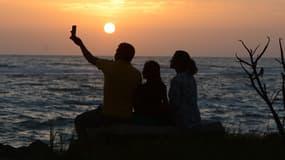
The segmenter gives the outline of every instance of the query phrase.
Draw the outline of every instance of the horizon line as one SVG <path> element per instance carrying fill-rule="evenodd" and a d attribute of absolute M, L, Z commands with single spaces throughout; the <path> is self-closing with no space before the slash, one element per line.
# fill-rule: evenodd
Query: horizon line
<path fill-rule="evenodd" d="M 82 56 L 83 58 L 83 55 L 67 54 L 9 54 L 5 53 L 7 54 L 1 54 L 0 52 L 0 56 L 44 56 L 42 57 L 52 56 L 56 57 L 57 56 L 62 57 L 66 56 L 67 58 L 67 56 L 76 57 L 80 57 Z M 200 56 L 192 56 L 190 57 L 207 58 L 235 58 L 235 55 L 231 56 L 207 56 L 204 55 Z M 135 55 L 135 57 L 170 57 L 173 55 Z M 112 57 L 115 55 L 96 55 L 96 57 Z M 279 56 L 267 56 L 265 54 L 263 58 L 279 58 Z M 240 56 L 245 58 L 249 56 L 242 56 Z"/>

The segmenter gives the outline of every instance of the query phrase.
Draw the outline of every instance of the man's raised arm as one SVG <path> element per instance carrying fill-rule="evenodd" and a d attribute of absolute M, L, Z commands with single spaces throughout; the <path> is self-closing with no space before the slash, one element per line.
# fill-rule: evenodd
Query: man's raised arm
<path fill-rule="evenodd" d="M 74 35 L 73 34 L 70 38 L 75 44 L 79 46 L 84 56 L 87 60 L 89 62 L 95 65 L 96 65 L 96 60 L 97 62 L 98 58 L 92 55 L 91 52 L 88 51 L 88 50 L 83 43 L 81 39 Z"/>

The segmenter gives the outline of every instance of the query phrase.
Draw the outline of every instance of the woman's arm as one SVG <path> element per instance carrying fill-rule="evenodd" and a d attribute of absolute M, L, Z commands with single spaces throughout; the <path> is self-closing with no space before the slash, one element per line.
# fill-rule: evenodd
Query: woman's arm
<path fill-rule="evenodd" d="M 181 106 L 181 98 L 182 94 L 181 93 L 181 89 L 180 84 L 176 81 L 178 80 L 173 79 L 172 78 L 170 87 L 169 92 L 169 102 L 171 106 L 175 107 L 175 109 L 179 109 L 177 108 Z"/>

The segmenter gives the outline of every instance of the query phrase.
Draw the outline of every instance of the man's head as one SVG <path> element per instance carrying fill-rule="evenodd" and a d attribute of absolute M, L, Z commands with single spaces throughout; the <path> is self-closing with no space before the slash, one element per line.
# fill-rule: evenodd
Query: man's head
<path fill-rule="evenodd" d="M 132 62 L 131 61 L 133 58 L 135 54 L 135 49 L 131 44 L 127 43 L 123 42 L 125 43 L 120 43 L 116 51 L 115 56 L 115 60 L 124 60 L 128 62 Z"/>

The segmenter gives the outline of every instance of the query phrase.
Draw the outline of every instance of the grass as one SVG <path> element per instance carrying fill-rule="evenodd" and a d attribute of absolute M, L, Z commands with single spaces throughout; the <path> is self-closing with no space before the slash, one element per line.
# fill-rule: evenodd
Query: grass
<path fill-rule="evenodd" d="M 113 135 L 112 133 L 108 134 L 99 135 L 86 140 L 77 140 L 71 138 L 69 147 L 63 149 L 63 139 L 60 135 L 60 132 L 51 127 L 50 130 L 50 148 L 57 154 L 56 159 L 76 159 L 85 160 L 93 159 L 97 160 L 116 159 L 136 160 L 145 159 L 191 159 L 228 159 L 232 160 L 239 159 L 257 159 L 261 160 L 276 159 L 285 159 L 285 145 L 282 141 L 282 137 L 276 133 L 268 134 L 257 134 L 253 133 L 249 134 L 242 134 L 233 132 L 224 134 L 198 133 L 193 134 L 185 131 L 177 134 L 167 134 L 153 135 L 149 134 L 145 135 Z"/>

